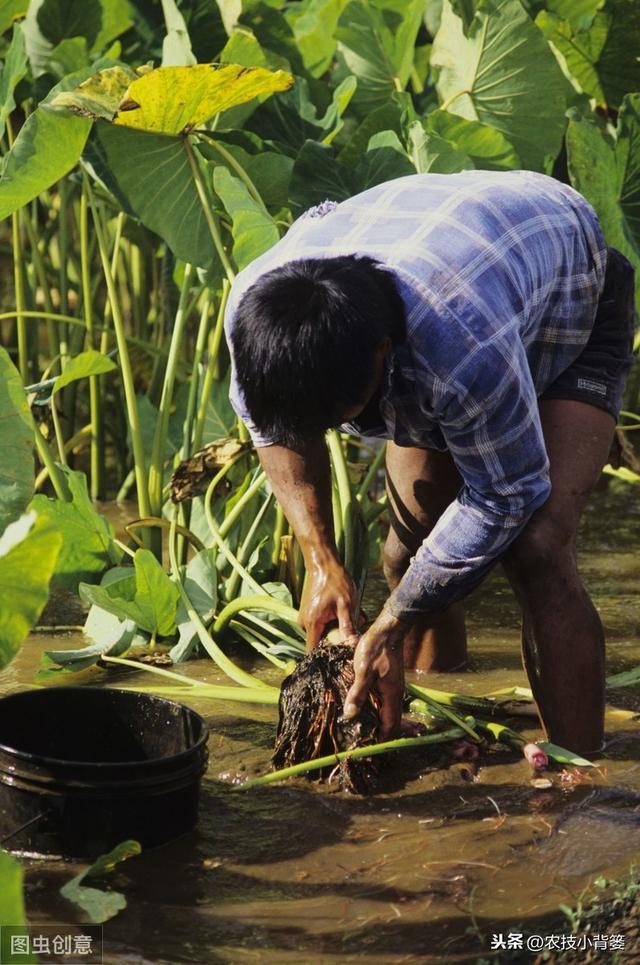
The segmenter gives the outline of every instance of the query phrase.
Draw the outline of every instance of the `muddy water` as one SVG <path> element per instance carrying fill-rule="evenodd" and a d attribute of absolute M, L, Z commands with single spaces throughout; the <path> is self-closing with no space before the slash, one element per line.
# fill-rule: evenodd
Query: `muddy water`
<path fill-rule="evenodd" d="M 570 933 L 556 912 L 560 903 L 571 903 L 597 876 L 620 877 L 640 861 L 640 808 L 632 792 L 640 792 L 640 725 L 608 711 L 608 747 L 596 773 L 549 772 L 550 787 L 534 787 L 528 765 L 508 750 L 485 753 L 475 779 L 440 751 L 418 760 L 396 756 L 387 792 L 366 800 L 300 782 L 248 792 L 233 790 L 233 779 L 267 770 L 276 721 L 274 709 L 189 700 L 211 723 L 210 766 L 204 782 L 200 823 L 194 833 L 124 864 L 114 880 L 127 897 L 128 908 L 104 927 L 107 963 L 145 962 L 376 963 L 475 962 L 489 954 L 492 933 Z M 639 664 L 640 597 L 638 593 L 640 518 L 637 494 L 631 487 L 595 499 L 582 534 L 582 570 L 607 627 L 609 673 Z M 470 673 L 429 676 L 431 686 L 477 694 L 526 682 L 520 667 L 517 610 L 505 582 L 496 574 L 468 606 L 472 664 Z M 27 909 L 32 922 L 74 921 L 74 910 L 57 892 L 77 868 L 51 861 L 27 866 Z M 1 680 L 5 692 L 29 684 L 43 648 L 78 645 L 78 637 L 34 635 Z M 208 660 L 189 663 L 186 673 L 211 682 L 221 679 Z M 615 692 L 618 707 L 640 708 L 640 688 Z M 125 672 L 120 683 L 152 682 L 149 674 Z M 381 586 L 373 580 L 368 610 L 380 599 Z M 88 676 L 89 684 L 103 687 L 105 678 L 100 671 Z"/>

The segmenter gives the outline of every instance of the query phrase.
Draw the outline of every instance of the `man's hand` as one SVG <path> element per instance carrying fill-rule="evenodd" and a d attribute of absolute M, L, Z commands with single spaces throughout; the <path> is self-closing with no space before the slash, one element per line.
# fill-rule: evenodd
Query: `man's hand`
<path fill-rule="evenodd" d="M 402 703 L 404 692 L 404 672 L 403 641 L 409 626 L 384 611 L 358 642 L 354 656 L 355 680 L 346 697 L 343 715 L 348 719 L 357 716 L 369 692 L 374 689 L 381 701 L 381 741 L 392 739 L 400 733 Z"/>
<path fill-rule="evenodd" d="M 354 634 L 354 622 L 357 605 L 357 591 L 353 580 L 341 564 L 336 560 L 313 563 L 308 570 L 300 607 L 300 624 L 307 632 L 307 649 L 311 650 L 316 647 L 322 638 L 326 624 L 337 619 L 341 631 L 345 639 Z"/>

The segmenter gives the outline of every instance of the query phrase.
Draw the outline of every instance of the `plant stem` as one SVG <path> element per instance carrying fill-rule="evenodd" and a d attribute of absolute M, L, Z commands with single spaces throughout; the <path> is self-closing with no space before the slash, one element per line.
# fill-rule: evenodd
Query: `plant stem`
<path fill-rule="evenodd" d="M 241 686 L 253 688 L 260 687 L 268 688 L 269 686 L 235 665 L 220 648 L 207 630 L 200 616 L 187 595 L 181 576 L 176 554 L 177 516 L 177 507 L 172 505 L 171 530 L 169 536 L 169 552 L 173 576 L 178 587 L 180 595 L 190 620 L 194 623 L 200 641 L 204 648 L 220 669 Z M 278 692 L 277 688 L 270 688 Z"/>
<path fill-rule="evenodd" d="M 54 460 L 50 450 L 37 425 L 35 428 L 35 438 L 36 448 L 43 464 L 46 468 L 57 496 L 62 501 L 71 501 L 71 496 L 65 479 Z"/>
<path fill-rule="evenodd" d="M 105 240 L 91 187 L 87 181 L 88 199 L 92 214 L 104 276 L 106 281 L 118 348 L 121 372 L 133 449 L 134 465 L 139 511 L 141 516 L 145 517 L 153 515 L 150 508 L 145 453 L 136 397 L 134 380 L 127 345 L 124 323 L 120 308 L 120 304 L 110 263 Z"/>
<path fill-rule="evenodd" d="M 245 610 L 255 609 L 272 613 L 297 626 L 298 611 L 278 600 L 265 594 L 238 598 L 227 604 L 217 617 L 213 626 L 213 633 L 217 634 L 222 632 L 226 627 L 229 621 L 237 614 Z"/>
<path fill-rule="evenodd" d="M 202 135 L 206 135 L 206 142 L 217 151 L 226 162 L 235 172 L 245 185 L 249 193 L 252 197 L 265 213 L 268 213 L 263 200 L 254 183 L 240 163 L 237 160 L 225 147 L 211 136 L 207 131 L 197 132 Z"/>
<path fill-rule="evenodd" d="M 235 278 L 235 274 L 223 245 L 217 222 L 211 207 L 211 202 L 205 187 L 198 161 L 195 155 L 193 146 L 187 135 L 181 139 L 189 161 L 195 185 L 205 218 L 215 247 L 228 280 L 231 285 Z"/>
<path fill-rule="evenodd" d="M 89 381 L 91 440 L 90 455 L 90 492 L 93 500 L 104 499 L 105 494 L 104 489 L 105 459 L 103 425 L 101 407 L 101 376 L 90 376 Z M 88 208 L 87 175 L 83 169 L 82 173 L 83 181 L 80 202 L 80 249 L 83 315 L 86 327 L 86 341 L 89 348 L 94 349 L 94 333 L 88 235 Z"/>
<path fill-rule="evenodd" d="M 162 516 L 162 496 L 165 452 L 166 448 L 171 404 L 173 397 L 177 363 L 182 345 L 187 319 L 185 309 L 194 272 L 192 265 L 186 264 L 178 307 L 175 318 L 162 390 L 157 420 L 154 435 L 149 470 L 149 492 L 150 516 Z M 162 554 L 161 541 L 159 541 L 156 551 L 160 560 Z"/>
<path fill-rule="evenodd" d="M 219 306 L 214 329 L 209 335 L 208 356 L 207 364 L 200 394 L 200 400 L 193 435 L 192 452 L 201 449 L 208 404 L 211 394 L 216 371 L 218 366 L 218 355 L 223 333 L 224 315 L 230 289 L 230 285 L 227 279 L 223 279 L 221 300 Z"/>
<path fill-rule="evenodd" d="M 394 740 L 352 749 L 294 765 L 249 780 L 240 785 L 236 789 L 243 790 L 275 783 L 288 778 L 337 764 L 344 760 L 372 757 L 391 752 L 419 746 L 440 744 L 456 740 L 464 736 L 464 732 L 457 727 L 446 731 L 409 738 L 402 738 Z"/>

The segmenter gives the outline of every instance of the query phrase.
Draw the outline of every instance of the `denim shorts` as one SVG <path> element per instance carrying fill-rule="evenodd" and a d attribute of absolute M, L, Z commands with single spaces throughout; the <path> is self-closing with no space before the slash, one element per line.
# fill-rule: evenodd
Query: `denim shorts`
<path fill-rule="evenodd" d="M 541 394 L 540 399 L 564 399 L 584 402 L 608 412 L 617 421 L 622 404 L 626 380 L 634 359 L 633 348 L 635 325 L 634 290 L 634 269 L 628 260 L 616 249 L 609 247 L 604 286 L 598 305 L 592 331 L 588 341 L 578 358 Z"/>

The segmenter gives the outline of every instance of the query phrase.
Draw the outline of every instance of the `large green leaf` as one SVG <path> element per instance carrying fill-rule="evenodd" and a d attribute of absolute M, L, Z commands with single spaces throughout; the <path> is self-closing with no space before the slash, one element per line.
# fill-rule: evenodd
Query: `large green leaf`
<path fill-rule="evenodd" d="M 47 601 L 50 581 L 62 540 L 61 534 L 54 529 L 46 519 L 37 518 L 35 512 L 29 512 L 8 526 L 0 539 L 0 668 L 4 667 L 12 660 L 20 646 L 39 616 Z"/>
<path fill-rule="evenodd" d="M 34 466 L 33 456 L 34 436 L 34 425 L 20 376 L 5 349 L 0 346 L 0 532 L 24 510 L 32 495 Z"/>
<path fill-rule="evenodd" d="M 592 24 L 597 12 L 603 8 L 606 0 L 545 0 L 548 10 L 569 22 L 574 31 L 587 31 Z"/>
<path fill-rule="evenodd" d="M 619 115 L 616 142 L 610 142 L 595 124 L 576 114 L 570 121 L 567 134 L 568 168 L 572 183 L 590 202 L 597 212 L 608 244 L 618 249 L 640 270 L 640 94 L 630 94 L 623 102 Z"/>
<path fill-rule="evenodd" d="M 348 0 L 311 0 L 306 4 L 288 8 L 286 14 L 288 21 L 292 26 L 297 45 L 306 68 L 315 77 L 321 77 L 330 66 L 336 49 L 335 29 L 339 18 Z"/>
<path fill-rule="evenodd" d="M 21 26 L 14 26 L 11 44 L 5 58 L 0 75 L 0 138 L 4 135 L 6 119 L 15 108 L 14 89 L 27 72 L 27 63 L 23 32 Z"/>
<path fill-rule="evenodd" d="M 4 0 L 0 5 L 0 33 L 4 33 L 12 24 L 17 19 L 23 16 L 26 12 L 29 5 L 29 0 Z"/>
<path fill-rule="evenodd" d="M 311 206 L 319 204 L 326 200 L 342 201 L 361 191 L 386 181 L 415 172 L 415 168 L 407 156 L 394 132 L 380 132 L 370 140 L 368 149 L 354 167 L 342 164 L 335 157 L 331 149 L 311 141 L 305 143 L 295 162 L 290 183 L 290 195 L 292 211 L 296 216 Z"/>
<path fill-rule="evenodd" d="M 79 649 L 48 650 L 45 655 L 59 666 L 70 672 L 78 672 L 96 663 L 102 655 L 118 656 L 124 654 L 136 642 L 145 643 L 147 638 L 137 635 L 136 624 L 131 620 L 120 620 L 114 615 L 94 605 L 90 609 L 83 630 L 83 635 L 94 641 L 91 645 Z"/>
<path fill-rule="evenodd" d="M 233 258 L 239 270 L 246 267 L 250 262 L 276 244 L 280 236 L 276 224 L 265 208 L 252 197 L 244 183 L 237 177 L 232 176 L 226 167 L 215 167 L 213 178 L 215 192 L 220 198 L 232 220 Z"/>
<path fill-rule="evenodd" d="M 502 132 L 515 149 L 525 167 L 547 171 L 559 151 L 566 122 L 565 117 L 567 82 L 539 28 L 533 23 L 518 0 L 484 0 L 465 36 L 461 19 L 453 13 L 449 0 L 445 0 L 441 25 L 434 42 L 430 64 L 438 70 L 437 89 L 447 109 L 467 119 L 479 121 Z"/>
<path fill-rule="evenodd" d="M 464 165 L 456 170 L 466 170 L 474 167 L 487 170 L 511 170 L 520 168 L 520 160 L 513 147 L 500 131 L 479 122 L 470 120 L 442 110 L 436 110 L 421 121 L 426 135 L 433 135 L 448 145 L 450 156 L 457 155 Z M 436 145 L 432 140 L 432 149 Z M 440 150 L 445 150 L 444 144 Z"/>
<path fill-rule="evenodd" d="M 97 511 L 88 494 L 86 477 L 83 473 L 60 466 L 60 471 L 64 474 L 71 499 L 67 502 L 37 494 L 31 502 L 31 508 L 62 534 L 63 541 L 54 572 L 54 582 L 65 589 L 76 593 L 81 581 L 95 582 L 105 570 L 116 562 L 120 555 L 113 541 L 113 531 L 109 521 Z"/>
<path fill-rule="evenodd" d="M 330 143 L 343 126 L 342 116 L 353 96 L 356 89 L 356 79 L 348 75 L 333 92 L 332 99 L 323 117 L 318 118 L 316 108 L 311 99 L 306 80 L 298 78 L 293 88 L 280 96 L 271 100 L 254 112 L 248 127 L 265 140 L 273 140 L 296 152 L 300 149 L 306 140 L 313 140 Z"/>
<path fill-rule="evenodd" d="M 176 609 L 179 597 L 177 585 L 171 581 L 151 552 L 140 548 L 134 556 L 134 575 L 111 583 L 94 586 L 84 583 L 80 585 L 80 597 L 85 601 L 96 605 L 122 619 L 132 619 L 138 627 L 151 633 L 169 637 L 176 629 Z"/>
<path fill-rule="evenodd" d="M 421 122 L 417 121 L 410 126 L 409 135 L 410 154 L 417 173 L 438 173 L 443 174 L 456 173 L 474 168 L 473 163 L 465 153 L 457 149 L 455 145 L 436 134 L 427 132 Z"/>
<path fill-rule="evenodd" d="M 394 91 L 405 87 L 413 65 L 413 53 L 415 41 L 424 10 L 424 0 L 403 0 L 399 3 L 392 0 L 350 0 L 340 16 L 335 36 L 338 41 L 338 50 L 344 67 L 358 79 L 358 87 L 354 100 L 354 106 L 362 115 L 384 105 Z"/>
<path fill-rule="evenodd" d="M 52 102 L 53 107 L 67 109 L 80 116 L 111 121 L 117 112 L 118 106 L 125 95 L 131 83 L 140 74 L 126 66 L 118 65 L 104 69 L 89 77 L 77 86 L 56 95 Z M 140 68 L 141 73 L 146 68 Z"/>
<path fill-rule="evenodd" d="M 166 136 L 128 130 L 104 123 L 98 123 L 90 148 L 90 160 L 99 175 L 121 203 L 147 227 L 162 237 L 178 258 L 203 268 L 210 267 L 215 256 L 212 240 L 194 182 L 188 157 L 180 139 Z"/>
<path fill-rule="evenodd" d="M 149 132 L 175 135 L 187 132 L 202 125 L 216 114 L 251 100 L 260 95 L 286 90 L 293 82 L 292 76 L 284 71 L 271 72 L 263 68 L 248 68 L 232 64 L 219 65 L 211 64 L 186 67 L 164 67 L 148 73 L 132 82 L 114 119 L 115 124 Z"/>
<path fill-rule="evenodd" d="M 86 38 L 90 48 L 97 38 L 102 24 L 102 5 L 100 0 L 82 0 L 82 4 L 74 0 L 43 0 L 37 11 L 36 17 L 39 29 L 44 37 L 54 46 L 66 38 L 81 36 Z"/>
<path fill-rule="evenodd" d="M 640 89 L 640 61 L 635 46 L 629 43 L 629 36 L 640 36 L 640 5 L 626 0 L 611 0 L 603 11 L 594 13 L 587 29 L 584 25 L 589 17 L 584 13 L 571 19 L 568 3 L 556 4 L 559 13 L 541 11 L 536 20 L 569 74 L 573 77 L 582 91 L 594 98 L 599 105 L 618 108 L 626 93 Z M 564 13 L 565 19 L 559 14 Z"/>
<path fill-rule="evenodd" d="M 22 128 L 10 152 L 6 157 L 0 181 L 0 221 L 35 198 L 52 184 L 68 173 L 76 164 L 85 145 L 91 126 L 90 120 L 52 110 L 49 106 L 42 105 L 31 114 Z"/>

